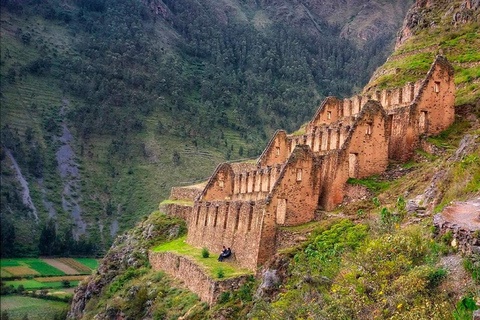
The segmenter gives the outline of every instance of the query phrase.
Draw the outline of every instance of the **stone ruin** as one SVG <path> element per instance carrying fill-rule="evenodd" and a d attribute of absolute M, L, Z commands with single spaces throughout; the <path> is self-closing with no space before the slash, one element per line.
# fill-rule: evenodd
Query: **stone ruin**
<path fill-rule="evenodd" d="M 195 247 L 206 247 L 212 252 L 220 252 L 223 245 L 230 247 L 235 254 L 235 262 L 238 266 L 254 271 L 275 254 L 278 227 L 301 225 L 314 220 L 317 209 L 332 210 L 343 202 L 348 178 L 363 178 L 384 172 L 390 160 L 405 162 L 409 160 L 419 146 L 421 137 L 439 134 L 453 123 L 455 91 L 453 68 L 443 56 L 437 56 L 425 78 L 414 83 L 408 83 L 401 87 L 375 91 L 368 95 L 359 95 L 343 100 L 333 97 L 326 98 L 320 106 L 311 121 L 299 132 L 290 135 L 280 129 L 274 134 L 256 163 L 221 163 L 203 188 L 173 188 L 170 199 L 184 201 L 177 205 L 172 203 L 162 209 L 168 213 L 186 219 L 188 227 L 187 243 Z M 188 281 L 188 273 L 183 276 L 176 274 L 174 269 L 167 272 Z M 152 266 L 162 269 L 162 261 L 153 261 Z M 211 297 L 203 299 L 213 302 Z M 188 199 L 193 205 L 185 204 Z"/>

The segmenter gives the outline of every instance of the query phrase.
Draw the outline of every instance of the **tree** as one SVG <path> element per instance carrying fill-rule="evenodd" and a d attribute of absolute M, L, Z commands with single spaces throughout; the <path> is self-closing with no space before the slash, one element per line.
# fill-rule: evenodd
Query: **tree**
<path fill-rule="evenodd" d="M 62 286 L 66 288 L 72 287 L 71 286 L 70 281 L 66 280 L 62 280 Z"/>
<path fill-rule="evenodd" d="M 176 151 L 175 150 L 172 156 L 172 159 L 173 163 L 175 166 L 179 166 L 180 164 L 180 154 Z"/>
<path fill-rule="evenodd" d="M 1 319 L 4 320 L 8 320 L 10 319 L 8 314 L 7 310 L 5 310 L 2 312 Z"/>
<path fill-rule="evenodd" d="M 50 219 L 47 224 L 43 228 L 40 236 L 39 241 L 38 247 L 40 251 L 40 254 L 43 255 L 50 256 L 55 253 L 55 246 L 57 243 L 56 227 L 53 219 Z"/>
<path fill-rule="evenodd" d="M 2 258 L 14 256 L 15 254 L 15 240 L 16 238 L 15 233 L 15 229 L 14 225 L 10 221 L 10 220 L 4 217 L 1 217 L 2 222 L 1 225 L 1 244 L 0 242 L 1 250 L 1 256 Z"/>

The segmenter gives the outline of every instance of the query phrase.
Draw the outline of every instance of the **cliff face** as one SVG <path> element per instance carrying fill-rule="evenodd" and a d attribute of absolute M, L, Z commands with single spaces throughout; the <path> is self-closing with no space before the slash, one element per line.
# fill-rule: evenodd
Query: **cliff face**
<path fill-rule="evenodd" d="M 86 279 L 76 288 L 72 303 L 68 317 L 71 319 L 91 319 L 93 315 L 97 315 L 103 319 L 122 318 L 122 312 L 116 311 L 115 304 L 111 305 L 110 309 L 100 310 L 98 303 L 101 297 L 105 298 L 109 293 L 106 289 L 115 281 L 120 279 L 129 270 L 138 270 L 148 265 L 148 249 L 156 243 L 176 238 L 185 232 L 185 223 L 178 219 L 167 218 L 164 214 L 157 212 L 151 214 L 147 219 L 123 235 L 118 237 L 114 243 L 100 263 L 98 268 L 93 275 Z"/>

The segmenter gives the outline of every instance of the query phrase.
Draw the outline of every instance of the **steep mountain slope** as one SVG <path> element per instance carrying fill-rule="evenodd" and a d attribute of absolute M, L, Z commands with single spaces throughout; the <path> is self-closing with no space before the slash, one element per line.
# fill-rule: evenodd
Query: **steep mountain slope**
<path fill-rule="evenodd" d="M 10 243 L 14 254 L 35 254 L 43 226 L 52 218 L 57 222 L 56 248 L 72 235 L 84 244 L 93 243 L 99 248 L 107 248 L 119 230 L 124 230 L 154 209 L 159 201 L 166 197 L 172 185 L 193 183 L 207 177 L 217 163 L 226 159 L 248 158 L 257 155 L 271 132 L 279 127 L 294 129 L 307 119 L 320 99 L 329 94 L 346 95 L 366 82 L 374 68 L 382 62 L 391 48 L 391 40 L 410 1 L 348 1 L 335 3 L 320 1 L 211 1 L 107 0 L 35 1 L 1 0 L 1 66 L 2 190 L 1 213 L 6 229 L 15 228 L 15 242 L 2 240 L 2 245 Z M 342 12 L 341 19 L 333 18 Z"/>
<path fill-rule="evenodd" d="M 471 319 L 473 310 L 479 308 L 480 284 L 480 256 L 476 253 L 462 257 L 457 243 L 448 232 L 440 237 L 431 217 L 455 201 L 480 198 L 480 100 L 457 107 L 456 121 L 451 127 L 437 136 L 425 139 L 426 150 L 417 150 L 415 158 L 405 165 L 393 164 L 384 175 L 355 181 L 351 184 L 367 186 L 365 199 L 346 204 L 333 212 L 325 213 L 323 222 L 291 228 L 291 243 L 266 265 L 257 280 L 245 284 L 240 290 L 224 293 L 219 304 L 208 310 L 197 301 L 188 300 L 184 306 L 190 310 L 183 315 L 184 320 L 205 317 L 215 318 L 292 319 Z M 133 286 L 154 292 L 155 284 L 142 282 L 141 276 L 129 278 L 117 295 L 106 285 L 103 290 L 89 290 L 97 283 L 102 282 L 102 275 L 97 275 L 80 286 L 73 303 L 70 316 L 77 319 L 98 314 L 107 319 L 113 319 L 119 316 L 132 317 L 130 313 L 133 298 L 126 293 Z M 171 300 L 169 293 L 159 298 L 155 293 L 143 296 L 143 311 L 133 316 L 149 318 L 166 317 L 162 302 Z M 444 3 L 436 12 L 435 20 L 446 16 L 468 2 L 419 1 L 412 11 L 425 4 Z M 410 75 L 416 75 L 414 67 L 425 62 L 414 53 L 409 61 L 414 71 L 408 68 L 395 70 L 396 81 L 411 81 Z M 478 31 L 474 20 L 469 20 L 456 30 L 460 40 L 472 30 Z M 475 86 L 472 92 L 467 90 L 457 92 L 457 102 L 464 97 L 469 101 L 476 95 Z M 464 51 L 466 41 L 451 42 L 451 50 Z M 420 27 L 407 42 L 422 41 L 423 31 Z M 375 75 L 370 85 L 390 66 L 392 57 Z M 105 267 L 122 258 L 108 256 L 102 263 Z M 148 268 L 145 273 L 149 279 L 158 273 Z M 93 296 L 92 303 L 85 302 Z M 122 279 L 123 270 L 117 279 Z"/>
<path fill-rule="evenodd" d="M 417 1 L 408 13 L 402 29 L 399 33 L 396 45 L 396 51 L 381 68 L 377 69 L 364 90 L 367 92 L 388 87 L 400 85 L 408 81 L 416 81 L 427 69 L 437 54 L 445 55 L 454 66 L 457 89 L 456 105 L 473 103 L 480 98 L 480 91 L 480 5 L 478 1 Z"/>

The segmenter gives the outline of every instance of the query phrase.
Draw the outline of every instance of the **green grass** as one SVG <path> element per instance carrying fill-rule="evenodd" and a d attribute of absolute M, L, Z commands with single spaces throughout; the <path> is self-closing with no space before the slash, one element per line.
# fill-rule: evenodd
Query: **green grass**
<path fill-rule="evenodd" d="M 202 258 L 202 249 L 191 246 L 185 242 L 187 236 L 184 236 L 173 241 L 162 244 L 152 249 L 156 252 L 172 252 L 192 258 L 201 266 L 206 270 L 211 277 L 218 279 L 218 274 L 221 269 L 224 273 L 224 278 L 229 278 L 247 274 L 252 274 L 252 272 L 238 267 L 231 263 L 227 262 L 221 262 L 217 261 L 218 255 L 215 253 L 211 253 L 209 258 Z"/>
<path fill-rule="evenodd" d="M 284 230 L 292 232 L 298 232 L 307 231 L 315 228 L 321 224 L 321 221 L 313 221 L 311 222 L 296 226 L 281 226 L 277 228 L 280 230 Z"/>
<path fill-rule="evenodd" d="M 13 285 L 17 289 L 19 285 L 23 285 L 25 289 L 30 290 L 36 290 L 46 288 L 63 288 L 63 285 L 61 281 L 51 282 L 41 282 L 31 279 L 24 279 L 20 280 L 4 281 L 7 286 Z M 71 286 L 74 287 L 78 285 L 79 281 L 70 281 Z"/>
<path fill-rule="evenodd" d="M 3 296 L 0 303 L 2 312 L 7 310 L 10 320 L 21 320 L 26 314 L 29 320 L 38 320 L 53 319 L 55 315 L 63 311 L 68 308 L 68 303 L 57 301 L 53 301 L 21 296 Z"/>
<path fill-rule="evenodd" d="M 93 270 L 97 268 L 99 263 L 100 262 L 96 259 L 88 258 L 75 258 L 73 259 L 88 267 Z"/>
<path fill-rule="evenodd" d="M 175 204 L 189 206 L 193 206 L 194 202 L 190 200 L 182 199 L 180 200 L 165 200 L 160 203 L 160 205 L 171 204 Z"/>
<path fill-rule="evenodd" d="M 354 185 L 362 185 L 366 187 L 372 192 L 376 194 L 378 194 L 386 190 L 391 186 L 390 182 L 384 181 L 380 181 L 378 175 L 375 175 L 361 179 L 357 179 L 351 178 L 348 179 L 347 183 Z"/>
<path fill-rule="evenodd" d="M 13 258 L 9 259 L 2 259 L 1 267 L 14 266 L 26 266 L 38 272 L 42 275 L 46 276 L 53 275 L 65 275 L 65 273 L 51 266 L 40 259 L 36 258 Z"/>

